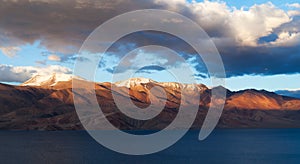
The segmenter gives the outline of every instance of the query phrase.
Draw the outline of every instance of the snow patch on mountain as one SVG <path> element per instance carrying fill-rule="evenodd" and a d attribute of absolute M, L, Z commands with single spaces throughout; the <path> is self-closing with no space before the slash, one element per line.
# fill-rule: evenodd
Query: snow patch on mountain
<path fill-rule="evenodd" d="M 146 78 L 132 78 L 122 81 L 115 82 L 114 84 L 119 87 L 126 87 L 128 88 L 143 84 L 152 83 L 157 83 L 156 81 Z"/>
<path fill-rule="evenodd" d="M 187 90 L 199 91 L 207 89 L 208 88 L 204 85 L 198 84 L 184 84 L 176 82 L 158 82 L 151 79 L 145 78 L 132 78 L 122 81 L 115 82 L 114 84 L 119 87 L 124 87 L 129 88 L 140 85 L 145 84 L 151 83 L 154 84 L 159 85 L 163 87 L 178 88 L 182 89 Z"/>
<path fill-rule="evenodd" d="M 173 82 L 160 82 L 159 84 L 164 87 L 179 88 L 185 90 L 189 90 L 198 91 L 207 89 L 208 88 L 204 85 L 200 84 L 188 84 Z"/>
<path fill-rule="evenodd" d="M 30 79 L 22 84 L 20 85 L 23 86 L 54 86 L 59 82 L 71 81 L 73 78 L 80 79 L 82 79 L 71 74 L 53 73 L 54 74 L 46 75 L 36 75 L 34 76 Z"/>

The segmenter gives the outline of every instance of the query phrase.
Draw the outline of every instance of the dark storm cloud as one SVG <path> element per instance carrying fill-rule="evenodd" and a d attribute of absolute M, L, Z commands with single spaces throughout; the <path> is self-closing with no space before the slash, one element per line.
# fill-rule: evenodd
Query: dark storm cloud
<path fill-rule="evenodd" d="M 151 65 L 143 67 L 139 69 L 134 73 L 145 73 L 150 74 L 154 72 L 161 71 L 165 70 L 166 69 L 160 66 L 154 65 Z M 125 69 L 127 68 L 122 68 L 115 67 L 111 68 L 106 68 L 105 70 L 110 73 L 114 74 L 119 73 L 123 73 L 129 69 L 130 68 Z"/>
<path fill-rule="evenodd" d="M 39 0 L 0 0 L 0 46 L 17 46 L 28 43 L 32 43 L 36 41 L 40 41 L 42 46 L 44 46 L 52 51 L 69 54 L 77 52 L 82 43 L 91 32 L 98 26 L 105 21 L 115 16 L 125 12 L 137 9 L 150 8 L 160 8 L 159 6 L 152 3 L 151 1 L 141 0 L 134 1 L 126 0 L 110 1 L 112 0 L 89 0 L 85 1 L 77 0 L 65 0 L 61 1 L 51 0 L 47 1 Z"/>
<path fill-rule="evenodd" d="M 270 34 L 266 37 L 262 37 L 259 41 L 264 41 L 264 43 L 273 43 L 270 45 L 263 45 L 255 47 L 243 46 L 244 47 L 236 46 L 228 46 L 224 47 L 220 45 L 218 48 L 222 56 L 226 71 L 227 76 L 233 76 L 250 74 L 255 75 L 262 75 L 285 74 L 289 74 L 300 73 L 300 69 L 299 65 L 300 61 L 300 37 L 297 38 L 296 34 L 300 36 L 300 16 L 294 17 L 292 21 L 284 24 L 274 30 L 274 32 Z M 284 40 L 277 36 L 284 32 L 288 34 L 285 39 L 289 39 L 289 37 L 293 37 L 296 39 Z"/>
<path fill-rule="evenodd" d="M 300 71 L 299 63 L 300 63 L 300 46 L 295 46 L 293 47 L 268 47 L 270 48 L 262 47 L 258 48 L 246 47 L 229 47 L 225 50 L 223 48 L 220 52 L 222 55 L 223 60 L 227 76 L 229 77 L 232 76 L 244 75 L 248 74 L 253 75 L 263 75 L 284 74 L 288 74 L 299 73 Z"/>
<path fill-rule="evenodd" d="M 151 66 L 146 66 L 139 69 L 134 73 L 146 73 L 150 74 L 154 72 L 161 71 L 165 70 L 165 68 L 159 66 L 153 65 L 149 65 Z M 128 67 L 127 69 L 125 68 L 122 69 L 115 67 L 111 68 L 106 68 L 105 70 L 110 73 L 114 74 L 119 73 L 123 73 L 129 69 Z"/>
<path fill-rule="evenodd" d="M 185 54 L 195 54 L 196 52 L 190 45 L 181 39 L 173 35 L 166 33 L 154 31 L 145 31 L 141 32 L 137 32 L 127 35 L 123 37 L 113 44 L 112 45 L 107 51 L 112 52 L 116 54 L 121 57 L 132 51 L 137 48 L 149 45 L 155 45 L 165 47 L 170 49 L 180 54 L 184 54 L 187 56 L 189 56 Z M 170 59 L 167 64 L 174 64 L 175 61 L 173 61 Z M 161 52 L 156 52 L 156 49 L 152 49 L 152 53 L 163 53 Z"/>
<path fill-rule="evenodd" d="M 208 77 L 208 75 L 203 73 L 197 73 L 199 74 L 195 74 L 193 75 L 199 79 L 209 78 Z"/>
<path fill-rule="evenodd" d="M 160 66 L 154 65 L 150 65 L 148 66 L 143 67 L 136 72 L 138 73 L 151 73 L 157 71 L 162 71 L 166 69 Z"/>

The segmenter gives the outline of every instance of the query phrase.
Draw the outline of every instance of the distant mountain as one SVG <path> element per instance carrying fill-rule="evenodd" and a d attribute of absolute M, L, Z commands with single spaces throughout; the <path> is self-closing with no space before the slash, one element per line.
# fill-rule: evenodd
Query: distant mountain
<path fill-rule="evenodd" d="M 103 83 L 94 83 L 98 103 L 110 122 L 117 127 L 121 129 L 161 129 L 167 126 L 176 116 L 179 106 L 184 106 L 199 105 L 199 110 L 196 119 L 192 128 L 200 128 L 210 105 L 211 89 L 202 84 L 183 84 L 172 82 L 157 82 L 151 79 L 139 78 L 133 78 L 127 80 L 114 83 L 105 82 Z M 86 90 L 86 85 L 91 83 L 80 78 L 71 76 L 63 76 L 55 74 L 50 76 L 36 76 L 26 82 L 20 86 L 15 86 L 0 84 L 0 129 L 26 129 L 49 130 L 78 129 L 83 129 L 75 111 L 74 106 L 72 87 L 72 79 L 80 83 L 78 87 L 84 91 Z M 254 90 L 246 90 L 235 92 L 227 91 L 227 97 L 224 111 L 217 127 L 230 128 L 254 127 L 261 128 L 284 127 L 300 127 L 300 99 L 283 96 L 271 92 Z M 154 118 L 146 121 L 133 119 L 126 116 L 118 110 L 112 96 L 112 92 L 116 93 L 124 108 L 130 108 L 127 100 L 131 100 L 135 105 L 143 108 L 150 105 L 150 96 L 153 103 L 159 104 L 166 101 L 164 109 L 161 113 Z M 160 90 L 151 90 L 155 85 L 165 90 L 166 98 L 159 96 Z M 181 93 L 183 89 L 188 98 L 181 102 Z M 200 101 L 193 96 L 199 92 L 201 96 Z M 89 101 L 83 96 L 81 102 Z"/>
<path fill-rule="evenodd" d="M 291 97 L 300 98 L 300 90 L 279 90 L 274 92 L 277 93 L 277 94 Z"/>
<path fill-rule="evenodd" d="M 233 92 L 232 96 L 227 97 L 226 105 L 227 109 L 251 109 L 272 110 L 296 110 L 300 109 L 299 99 L 288 97 L 279 95 L 275 93 L 262 90 L 259 91 L 254 89 L 247 89 L 249 90 L 244 90 L 236 92 Z"/>

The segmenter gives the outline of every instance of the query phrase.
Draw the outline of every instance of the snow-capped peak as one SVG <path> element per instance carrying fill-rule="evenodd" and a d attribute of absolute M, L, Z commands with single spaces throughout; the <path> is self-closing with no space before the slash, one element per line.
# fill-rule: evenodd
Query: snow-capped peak
<path fill-rule="evenodd" d="M 205 85 L 197 84 L 188 84 L 173 82 L 161 82 L 159 83 L 161 86 L 175 88 L 180 88 L 185 90 L 189 90 L 198 91 L 207 89 Z"/>
<path fill-rule="evenodd" d="M 125 87 L 129 88 L 135 86 L 143 84 L 152 83 L 157 83 L 156 81 L 146 78 L 132 78 L 122 81 L 115 82 L 115 85 L 119 87 Z"/>
<path fill-rule="evenodd" d="M 23 86 L 55 86 L 58 82 L 65 81 L 69 81 L 73 79 L 74 78 L 76 78 L 80 79 L 80 78 L 73 76 L 75 75 L 70 74 L 56 73 L 52 73 L 54 74 L 46 75 L 36 75 L 34 76 L 30 79 L 22 84 L 20 85 Z"/>
<path fill-rule="evenodd" d="M 184 84 L 176 82 L 159 82 L 146 78 L 130 78 L 130 79 L 122 81 L 115 82 L 114 84 L 119 87 L 124 87 L 129 88 L 140 85 L 144 84 L 153 83 L 157 85 L 159 85 L 163 87 L 168 87 L 180 89 L 189 90 L 198 91 L 205 90 L 208 88 L 204 85 L 198 84 Z"/>

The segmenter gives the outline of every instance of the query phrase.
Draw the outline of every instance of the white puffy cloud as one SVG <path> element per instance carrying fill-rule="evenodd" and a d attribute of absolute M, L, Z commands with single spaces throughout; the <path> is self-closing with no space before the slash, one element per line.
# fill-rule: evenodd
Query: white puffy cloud
<path fill-rule="evenodd" d="M 286 4 L 286 6 L 294 8 L 300 8 L 300 4 L 298 3 L 293 3 L 291 4 Z"/>
<path fill-rule="evenodd" d="M 278 34 L 278 38 L 273 42 L 271 42 L 272 45 L 281 46 L 283 47 L 288 46 L 294 46 L 300 43 L 300 32 L 288 32 L 284 31 Z"/>
<path fill-rule="evenodd" d="M 300 10 L 290 10 L 287 12 L 290 17 L 292 17 L 300 15 Z"/>
<path fill-rule="evenodd" d="M 37 74 L 42 75 L 46 75 L 54 73 L 59 73 L 70 74 L 73 72 L 70 69 L 62 66 L 54 65 L 49 66 L 45 67 L 41 67 L 25 66 L 21 66 L 3 65 L 4 64 L 0 65 L 0 81 L 3 82 L 20 82 L 20 83 L 24 82 L 29 79 L 33 76 Z"/>
<path fill-rule="evenodd" d="M 294 17 L 295 16 L 299 16 L 300 14 L 300 3 L 293 3 L 291 4 L 286 4 L 286 6 L 291 8 L 293 9 L 288 11 L 289 16 Z"/>
<path fill-rule="evenodd" d="M 231 13 L 230 22 L 230 26 L 231 25 L 234 32 L 235 37 L 239 40 L 242 45 L 249 45 L 254 46 L 257 44 L 257 40 L 261 37 L 268 35 L 273 32 L 273 30 L 283 24 L 291 21 L 291 19 L 286 12 L 276 7 L 270 3 L 259 5 L 251 6 L 248 11 L 242 10 L 236 10 Z"/>
<path fill-rule="evenodd" d="M 254 5 L 247 9 L 243 8 L 239 9 L 233 7 L 229 7 L 225 2 L 215 1 L 209 1 L 205 0 L 204 2 L 181 3 L 181 8 L 176 8 L 177 12 L 182 13 L 195 20 L 207 31 L 210 36 L 224 39 L 223 44 L 228 41 L 228 37 L 229 38 L 233 39 L 237 45 L 248 46 L 256 46 L 259 38 L 267 35 L 271 33 L 276 28 L 283 24 L 291 21 L 292 20 L 288 13 L 283 10 L 278 8 L 270 2 L 264 4 L 258 5 Z M 174 6 L 178 6 L 178 2 L 169 1 L 168 5 L 170 9 L 174 9 Z M 188 12 L 190 14 L 185 14 Z"/>

